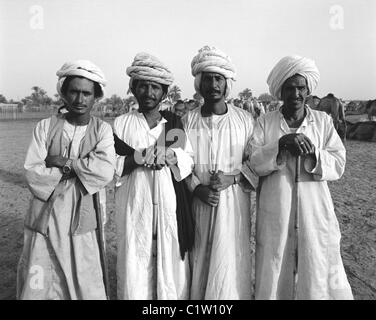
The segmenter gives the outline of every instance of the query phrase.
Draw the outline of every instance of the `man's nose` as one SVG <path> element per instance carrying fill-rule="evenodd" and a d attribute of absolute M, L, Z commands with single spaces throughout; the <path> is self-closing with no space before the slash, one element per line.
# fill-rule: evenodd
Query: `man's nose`
<path fill-rule="evenodd" d="M 153 92 L 152 87 L 151 85 L 148 85 L 146 89 L 146 92 L 148 96 L 152 96 Z"/>
<path fill-rule="evenodd" d="M 295 97 L 299 97 L 300 96 L 300 92 L 298 88 L 295 88 L 293 91 L 294 98 Z"/>
<path fill-rule="evenodd" d="M 82 104 L 84 100 L 84 96 L 83 93 L 77 93 L 75 101 L 77 103 Z"/>
<path fill-rule="evenodd" d="M 215 78 L 211 78 L 209 82 L 210 86 L 213 87 L 217 87 L 218 83 L 218 82 Z"/>

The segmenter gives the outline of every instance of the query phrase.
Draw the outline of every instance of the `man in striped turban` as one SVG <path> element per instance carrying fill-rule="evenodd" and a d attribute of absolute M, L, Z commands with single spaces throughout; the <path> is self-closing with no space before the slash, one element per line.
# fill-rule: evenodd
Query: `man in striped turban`
<path fill-rule="evenodd" d="M 229 94 L 235 77 L 235 69 L 229 57 L 225 53 L 214 47 L 204 46 L 192 60 L 192 74 L 195 78 L 194 83 L 195 89 L 204 99 L 203 105 L 187 113 L 183 119 L 188 136 L 192 146 L 195 159 L 195 166 L 192 175 L 185 180 L 194 196 L 192 206 L 196 224 L 195 233 L 195 243 L 192 252 L 192 274 L 191 299 L 212 299 L 216 300 L 235 299 L 251 299 L 251 272 L 250 221 L 250 197 L 242 181 L 241 170 L 244 147 L 253 130 L 253 119 L 250 113 L 240 108 L 235 107 L 225 101 Z"/>
<path fill-rule="evenodd" d="M 247 147 L 249 158 L 248 165 L 260 178 L 260 184 L 258 188 L 256 250 L 256 299 L 352 299 L 352 294 L 343 265 L 340 253 L 340 232 L 327 182 L 339 179 L 344 172 L 346 159 L 344 146 L 333 125 L 332 119 L 324 112 L 313 110 L 304 104 L 306 97 L 314 91 L 319 79 L 319 72 L 313 60 L 298 56 L 287 56 L 279 61 L 271 72 L 267 80 L 271 94 L 284 102 L 278 110 L 265 114 L 258 118 L 254 133 Z"/>
<path fill-rule="evenodd" d="M 119 299 L 188 299 L 190 274 L 188 260 L 185 254 L 191 247 L 193 239 L 193 230 L 189 207 L 189 200 L 183 179 L 191 173 L 193 163 L 179 117 L 168 111 L 159 111 L 159 105 L 166 96 L 174 78 L 168 67 L 157 58 L 147 53 L 138 53 L 131 66 L 127 68 L 127 73 L 130 77 L 129 86 L 139 105 L 139 109 L 117 117 L 114 122 L 115 148 L 118 155 L 116 173 L 116 215 L 118 248 L 117 263 L 117 290 Z M 176 143 L 173 137 L 177 137 Z"/>

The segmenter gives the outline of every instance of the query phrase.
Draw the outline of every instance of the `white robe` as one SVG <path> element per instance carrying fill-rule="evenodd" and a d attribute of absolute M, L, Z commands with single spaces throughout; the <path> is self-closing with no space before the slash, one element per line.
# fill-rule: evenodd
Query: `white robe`
<path fill-rule="evenodd" d="M 337 180 L 342 176 L 345 166 L 345 149 L 334 128 L 331 118 L 324 113 L 306 108 L 307 114 L 303 122 L 296 132 L 305 134 L 316 147 L 317 166 L 313 166 L 313 158 L 307 157 L 302 159 L 301 180 L 298 184 L 299 209 L 298 242 L 298 266 L 297 299 L 352 299 L 352 293 L 345 272 L 340 254 L 340 232 L 328 186 L 326 181 Z M 277 110 L 260 117 L 247 150 L 250 154 L 249 165 L 261 178 L 257 196 L 256 241 L 256 299 L 292 299 L 293 285 L 293 243 L 294 235 L 293 222 L 296 209 L 295 168 L 295 157 L 284 151 L 277 159 L 279 138 L 291 132 L 281 112 Z"/>
<path fill-rule="evenodd" d="M 125 157 L 118 155 L 116 174 L 116 186 L 115 199 L 116 203 L 117 249 L 117 289 L 118 299 L 141 299 L 153 299 L 153 281 L 154 263 L 152 253 L 152 239 L 153 205 L 152 200 L 153 178 L 153 171 L 143 166 L 138 167 L 128 175 L 121 177 L 124 166 Z M 193 161 L 189 153 L 189 143 L 185 149 L 173 148 L 178 160 L 178 166 L 165 167 L 157 172 L 158 185 L 157 236 L 157 300 L 188 299 L 190 279 L 188 257 L 183 262 L 180 255 L 177 229 L 176 210 L 176 197 L 171 175 L 173 173 L 176 180 L 180 181 L 190 174 L 193 166 Z M 114 124 L 114 131 L 117 136 L 138 151 L 154 145 L 161 133 L 166 119 L 162 119 L 155 128 L 150 129 L 143 114 L 137 111 L 133 111 L 116 118 Z"/>
<path fill-rule="evenodd" d="M 230 299 L 251 299 L 251 253 L 250 230 L 251 217 L 250 210 L 250 193 L 243 191 L 240 185 L 232 185 L 220 192 L 220 199 L 216 211 L 212 249 L 210 253 L 210 267 L 208 263 L 207 254 L 210 212 L 212 207 L 195 197 L 193 201 L 193 211 L 196 226 L 195 235 L 195 243 L 192 253 L 192 274 L 191 299 L 223 300 Z M 203 118 L 200 107 L 189 113 L 182 119 L 194 152 L 195 162 L 194 172 L 187 180 L 189 188 L 193 191 L 198 184 L 208 185 L 210 180 L 209 171 L 217 169 L 229 174 L 236 174 L 240 172 L 246 144 L 253 130 L 253 119 L 251 114 L 241 109 L 228 104 L 228 112 L 223 115 L 214 115 Z"/>
<path fill-rule="evenodd" d="M 52 192 L 59 195 L 54 202 L 48 226 L 48 237 L 28 229 L 24 230 L 24 245 L 17 272 L 17 299 L 41 299 L 45 300 L 66 299 L 106 299 L 103 277 L 96 234 L 94 231 L 79 235 L 71 236 L 71 221 L 77 206 L 77 194 L 81 184 L 77 178 L 61 181 L 62 174 L 60 168 L 46 168 L 44 159 L 47 155 L 46 144 L 50 123 L 50 118 L 40 121 L 34 130 L 31 143 L 28 150 L 24 166 L 27 171 L 32 171 L 45 183 L 39 185 L 38 190 L 32 189 L 33 194 L 46 194 L 46 201 Z M 77 159 L 79 155 L 79 146 L 88 126 L 74 126 L 65 121 L 63 131 L 63 135 L 68 141 L 72 141 L 71 153 L 64 155 L 72 159 Z M 105 153 L 107 159 L 115 167 L 115 157 L 112 130 L 108 123 L 102 126 L 101 138 L 96 147 L 96 151 Z M 90 182 L 85 181 L 84 175 L 90 176 L 90 171 L 102 169 L 93 166 L 94 161 L 87 164 L 81 173 L 77 173 L 82 178 L 81 182 L 91 187 L 91 191 L 101 191 L 101 205 L 105 204 L 103 188 L 99 183 L 94 187 L 95 178 L 89 177 Z"/>

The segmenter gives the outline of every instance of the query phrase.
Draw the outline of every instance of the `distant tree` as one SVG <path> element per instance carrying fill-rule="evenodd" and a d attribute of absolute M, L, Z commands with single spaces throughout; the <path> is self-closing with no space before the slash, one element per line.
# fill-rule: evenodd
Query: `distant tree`
<path fill-rule="evenodd" d="M 7 100 L 5 96 L 1 94 L 0 95 L 0 103 L 7 103 Z"/>
<path fill-rule="evenodd" d="M 63 105 L 64 103 L 59 94 L 55 93 L 54 96 L 54 98 L 53 103 L 57 105 Z"/>
<path fill-rule="evenodd" d="M 31 99 L 28 97 L 24 97 L 26 98 L 21 99 L 21 102 L 26 106 L 30 106 L 31 104 Z"/>
<path fill-rule="evenodd" d="M 239 98 L 243 101 L 246 101 L 252 98 L 253 97 L 252 90 L 248 88 L 245 89 L 238 94 Z"/>
<path fill-rule="evenodd" d="M 198 101 L 202 99 L 201 95 L 196 92 L 193 94 L 193 99 Z"/>
<path fill-rule="evenodd" d="M 31 95 L 26 97 L 22 100 L 23 103 L 27 105 L 28 108 L 33 107 L 42 107 L 46 108 L 48 106 L 52 104 L 53 100 L 48 96 L 46 91 L 41 88 L 37 86 L 33 86 L 31 89 L 32 91 Z"/>
<path fill-rule="evenodd" d="M 181 99 L 181 89 L 176 85 L 175 85 L 170 88 L 168 93 L 167 96 L 168 100 L 169 100 L 174 103 L 175 102 L 180 99 Z"/>
<path fill-rule="evenodd" d="M 106 98 L 103 103 L 105 105 L 105 109 L 108 113 L 108 111 L 112 112 L 116 114 L 120 114 L 124 112 L 124 100 L 119 96 L 115 94 L 113 94 L 110 98 Z"/>
<path fill-rule="evenodd" d="M 259 101 L 264 102 L 270 102 L 274 100 L 272 96 L 270 94 L 266 93 L 262 93 L 258 98 Z"/>
<path fill-rule="evenodd" d="M 203 97 L 199 94 L 196 92 L 193 96 L 193 98 L 200 106 L 203 105 L 204 101 Z"/>
<path fill-rule="evenodd" d="M 135 105 L 136 103 L 137 105 L 137 101 L 136 98 L 132 95 L 129 96 L 124 99 L 124 113 L 129 112 L 131 106 Z"/>

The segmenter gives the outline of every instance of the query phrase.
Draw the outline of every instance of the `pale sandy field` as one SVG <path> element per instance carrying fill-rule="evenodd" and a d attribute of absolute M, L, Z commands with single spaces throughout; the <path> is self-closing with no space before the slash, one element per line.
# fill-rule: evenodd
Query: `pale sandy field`
<path fill-rule="evenodd" d="M 342 255 L 346 270 L 355 298 L 360 300 L 376 298 L 376 143 L 353 141 L 347 141 L 347 164 L 345 174 L 340 180 L 329 184 L 342 233 Z M 0 299 L 14 299 L 16 287 L 16 269 L 23 243 L 23 218 L 28 206 L 30 194 L 24 181 L 23 170 L 23 163 L 33 128 L 36 123 L 35 119 L 26 121 L 0 121 L 0 283 Z M 106 227 L 111 288 L 111 297 L 116 299 L 116 278 L 115 274 L 116 254 L 115 228 L 114 221 L 114 191 L 112 182 L 107 190 L 108 208 L 110 219 Z"/>

